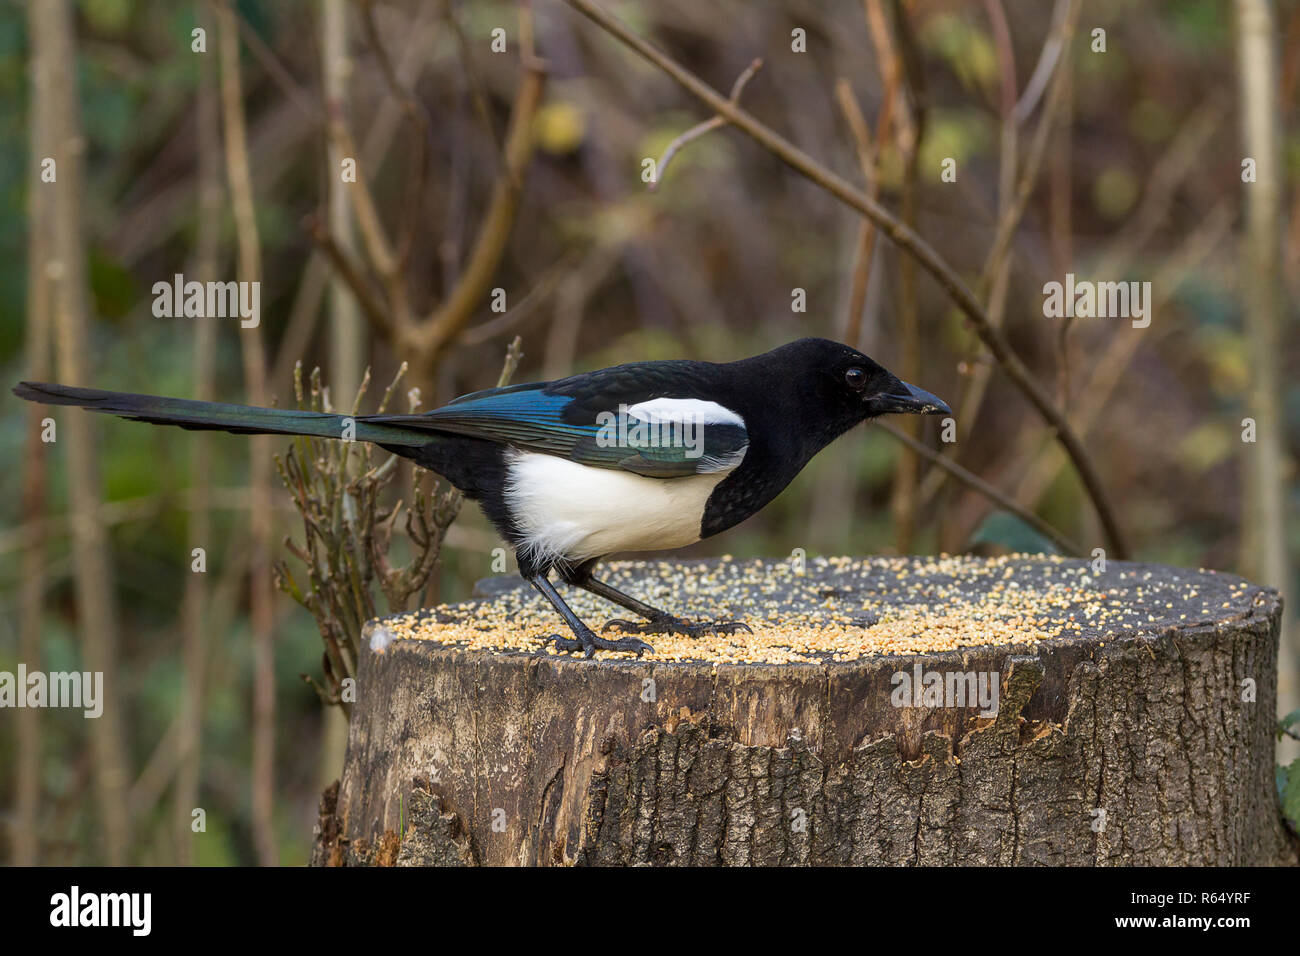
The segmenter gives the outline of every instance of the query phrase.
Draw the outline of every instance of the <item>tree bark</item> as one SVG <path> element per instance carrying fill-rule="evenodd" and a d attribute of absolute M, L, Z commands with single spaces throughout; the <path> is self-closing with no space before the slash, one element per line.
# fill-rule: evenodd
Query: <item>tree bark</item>
<path fill-rule="evenodd" d="M 878 654 L 849 661 L 778 665 L 582 659 L 517 652 L 472 651 L 427 640 L 397 640 L 379 654 L 364 645 L 344 775 L 323 797 L 313 856 L 314 865 L 566 865 L 1045 864 L 1244 865 L 1296 863 L 1296 845 L 1280 817 L 1274 783 L 1274 716 L 1280 597 L 1233 576 L 1113 561 L 1103 575 L 1111 598 L 1138 608 L 1151 627 L 1117 634 L 1086 622 L 1068 637 L 924 654 Z M 1000 687 L 995 716 L 981 717 L 979 706 L 898 706 L 899 674 L 915 675 L 981 672 Z M 828 600 L 848 612 L 882 594 L 882 582 L 819 565 L 807 570 Z M 1009 573 L 956 581 L 973 601 L 1045 572 L 1046 560 L 1026 557 L 1008 563 Z M 1082 562 L 1057 562 L 1052 569 L 1081 568 Z"/>

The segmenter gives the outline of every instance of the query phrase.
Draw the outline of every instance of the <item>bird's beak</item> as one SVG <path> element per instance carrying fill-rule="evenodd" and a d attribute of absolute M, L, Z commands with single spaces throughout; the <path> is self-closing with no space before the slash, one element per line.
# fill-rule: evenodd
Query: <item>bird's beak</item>
<path fill-rule="evenodd" d="M 896 388 L 893 392 L 875 397 L 874 404 L 877 414 L 902 413 L 951 415 L 951 409 L 945 402 L 934 395 L 915 386 L 899 381 Z"/>

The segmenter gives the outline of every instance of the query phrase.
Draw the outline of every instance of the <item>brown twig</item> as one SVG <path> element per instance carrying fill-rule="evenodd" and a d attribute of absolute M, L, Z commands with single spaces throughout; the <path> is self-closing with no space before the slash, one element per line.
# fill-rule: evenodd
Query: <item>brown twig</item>
<path fill-rule="evenodd" d="M 401 105 L 404 113 L 413 126 L 413 140 L 409 191 L 405 201 L 406 221 L 397 254 L 397 268 L 404 269 L 409 262 L 420 219 L 427 176 L 428 137 L 430 121 L 424 107 L 413 94 L 402 86 L 389 54 L 381 41 L 375 20 L 372 0 L 359 0 L 363 24 L 368 40 L 378 59 L 383 77 L 391 93 Z"/>
<path fill-rule="evenodd" d="M 456 41 L 458 56 L 465 74 L 474 108 L 481 122 L 491 138 L 498 157 L 501 152 L 500 136 L 492 119 L 486 89 L 470 55 L 470 46 L 464 31 L 449 0 L 443 0 L 442 6 L 443 18 L 451 28 Z M 530 47 L 531 41 L 526 38 L 520 42 Z"/>
<path fill-rule="evenodd" d="M 322 683 L 304 675 L 326 705 L 338 705 L 350 716 L 350 702 L 343 692 L 346 680 L 355 679 L 363 625 L 377 615 L 375 585 L 384 596 L 390 614 L 407 609 L 413 596 L 430 583 L 447 533 L 461 506 L 462 494 L 453 488 L 428 487 L 429 473 L 414 468 L 408 506 L 400 501 L 387 508 L 380 498 L 398 474 L 396 455 L 376 466 L 374 446 L 300 436 L 294 438 L 289 453 L 275 462 L 304 524 L 302 541 L 285 540 L 286 549 L 303 564 L 307 579 L 301 583 L 285 560 L 275 563 L 276 585 L 313 614 L 322 638 Z M 317 368 L 311 375 L 309 392 L 304 391 L 300 363 L 293 374 L 298 408 L 331 412 L 332 405 Z M 393 536 L 400 522 L 413 546 L 410 561 L 401 565 L 389 559 Z M 522 356 L 518 337 L 510 344 L 497 385 L 509 384 Z M 377 405 L 381 415 L 387 408 L 408 366 L 404 362 Z M 349 407 L 354 417 L 358 414 L 370 382 L 368 371 Z"/>
<path fill-rule="evenodd" d="M 532 124 L 541 100 L 544 84 L 544 74 L 525 65 L 508 126 L 504 152 L 504 165 L 498 178 L 486 213 L 461 277 L 444 302 L 426 318 L 422 326 L 411 335 L 409 344 L 414 345 L 419 364 L 412 362 L 418 378 L 429 373 L 445 349 L 459 334 L 467 323 L 474 309 L 488 291 L 512 230 L 522 191 L 523 172 L 533 153 Z"/>
<path fill-rule="evenodd" d="M 304 226 L 308 233 L 349 287 L 372 325 L 383 335 L 391 337 L 394 331 L 392 319 L 385 307 L 374 294 L 367 281 L 353 261 L 337 242 L 317 216 L 309 215 L 304 221 Z"/>
<path fill-rule="evenodd" d="M 715 116 L 698 124 L 680 135 L 670 142 L 656 165 L 654 178 L 648 185 L 648 191 L 656 191 L 666 169 L 672 159 L 681 148 L 713 130 L 727 125 L 728 121 L 721 116 Z M 761 58 L 755 58 L 733 83 L 729 98 L 731 103 L 738 103 L 743 90 L 753 76 L 762 68 L 763 62 Z"/>
<path fill-rule="evenodd" d="M 249 485 L 254 504 L 250 512 L 253 543 L 250 565 L 250 615 L 254 641 L 253 763 L 252 796 L 254 839 L 262 865 L 275 865 L 279 855 L 274 829 L 274 784 L 275 692 L 273 647 L 274 599 L 271 576 L 272 505 L 270 479 L 271 455 L 267 436 L 257 436 L 250 441 Z M 238 26 L 228 0 L 221 0 L 216 4 L 220 73 L 220 94 L 227 173 L 236 234 L 239 281 L 256 283 L 261 281 L 261 245 L 256 223 L 240 70 Z M 266 405 L 266 364 L 260 326 L 241 330 L 240 343 L 249 402 L 254 405 Z"/>
<path fill-rule="evenodd" d="M 982 272 L 981 287 L 986 290 L 996 272 L 998 265 L 1007 253 L 1012 238 L 1035 186 L 1042 159 L 1064 88 L 1064 79 L 1068 72 L 1066 57 L 1057 62 L 1057 70 L 1053 78 L 1044 112 L 1035 131 L 1014 196 L 1013 204 L 1007 215 L 1001 217 Z M 1065 47 L 1073 36 L 1081 4 L 1080 0 L 1068 0 L 1069 6 L 1060 26 L 1059 42 Z"/>
<path fill-rule="evenodd" d="M 1080 546 L 1032 512 L 1024 508 L 1000 490 L 950 459 L 932 450 L 891 423 L 878 420 L 873 423 L 891 435 L 915 453 L 948 472 L 952 476 L 1015 515 L 1055 543 L 1066 553 L 1076 556 L 1084 554 Z"/>
<path fill-rule="evenodd" d="M 464 270 L 441 302 L 421 319 L 416 319 L 404 270 L 405 247 L 395 251 L 384 227 L 365 176 L 360 174 L 349 190 L 366 260 L 382 286 L 382 301 L 371 288 L 362 268 L 331 243 L 319 229 L 312 229 L 314 239 L 358 296 L 364 313 L 398 353 L 409 361 L 414 382 L 427 386 L 443 353 L 459 336 L 489 289 L 511 235 L 521 197 L 524 172 L 533 154 L 533 124 L 540 105 L 545 80 L 544 63 L 534 52 L 530 4 L 519 5 L 521 70 L 503 149 L 503 162 Z M 403 102 L 407 114 L 423 116 L 423 111 L 401 85 L 379 42 L 372 18 L 366 21 L 391 94 Z M 354 141 L 338 109 L 330 109 L 329 131 L 342 155 L 358 156 Z M 371 0 L 360 0 L 368 10 Z"/>
<path fill-rule="evenodd" d="M 876 170 L 881 152 L 880 145 L 888 137 L 898 90 L 896 74 L 886 84 L 874 142 L 859 104 L 847 79 L 839 78 L 836 90 L 837 99 L 852 136 L 865 185 L 873 199 L 879 199 L 880 182 Z M 871 220 L 862 217 L 856 246 L 844 341 L 855 347 L 861 346 L 863 318 L 878 232 Z"/>

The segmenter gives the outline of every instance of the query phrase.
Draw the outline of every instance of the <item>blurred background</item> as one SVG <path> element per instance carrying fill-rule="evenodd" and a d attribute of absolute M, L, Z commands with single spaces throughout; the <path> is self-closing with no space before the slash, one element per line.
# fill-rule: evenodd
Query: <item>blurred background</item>
<path fill-rule="evenodd" d="M 1068 458 L 938 284 L 854 211 L 726 125 L 665 150 L 712 111 L 561 0 L 182 2 L 174 0 L 46 0 L 0 4 L 0 357 L 6 384 L 28 377 L 137 392 L 292 406 L 294 364 L 319 368 L 336 405 L 350 406 L 365 367 L 374 371 L 367 412 L 405 359 L 410 365 L 393 405 L 418 385 L 423 408 L 496 383 L 511 340 L 523 343 L 514 381 L 541 380 L 631 360 L 686 357 L 726 362 L 811 334 L 844 340 L 954 405 L 955 442 L 936 421 L 898 423 L 1056 529 L 1086 557 L 1117 557 Z M 1300 534 L 1291 461 L 1300 438 L 1294 299 L 1300 275 L 1300 130 L 1295 121 L 1300 59 L 1300 2 L 1085 0 L 836 0 L 832 2 L 603 1 L 605 8 L 725 96 L 741 78 L 741 105 L 914 228 L 968 285 L 1087 446 L 1134 558 L 1237 572 L 1292 594 Z M 103 670 L 106 715 L 92 722 L 71 709 L 0 712 L 0 860 L 47 863 L 305 863 L 320 792 L 341 768 L 346 722 L 300 675 L 321 679 L 321 639 L 314 616 L 274 588 L 270 569 L 302 522 L 271 461 L 289 442 L 164 429 L 20 403 L 3 388 L 0 409 L 0 670 Z M 1060 545 L 875 425 L 848 434 L 760 515 L 690 554 L 750 556 L 1031 551 Z M 1151 282 L 1151 321 L 1046 318 L 1043 285 L 1066 277 Z M 452 523 L 422 601 L 461 599 L 494 570 L 495 534 L 474 508 Z M 156 317 L 153 285 L 185 279 L 261 281 L 261 321 Z M 1296 630 L 1290 627 L 1282 658 L 1282 711 L 1297 709 Z M 42 442 L 42 419 L 53 414 L 58 441 Z M 414 553 L 399 531 L 395 559 Z"/>

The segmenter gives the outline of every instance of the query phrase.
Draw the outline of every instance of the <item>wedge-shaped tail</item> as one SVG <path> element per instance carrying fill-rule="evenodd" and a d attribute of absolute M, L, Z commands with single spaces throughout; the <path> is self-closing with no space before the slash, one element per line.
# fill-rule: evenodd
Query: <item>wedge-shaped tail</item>
<path fill-rule="evenodd" d="M 173 425 L 192 430 L 218 430 L 232 433 L 302 435 L 336 439 L 344 437 L 347 418 L 341 415 L 299 410 L 286 410 L 190 400 L 76 387 L 50 383 L 22 382 L 12 390 L 19 398 L 51 405 L 70 405 L 144 422 Z M 373 424 L 360 417 L 353 419 L 354 429 L 351 437 L 358 441 L 418 447 L 428 444 L 433 438 L 427 433 L 395 426 Z"/>

